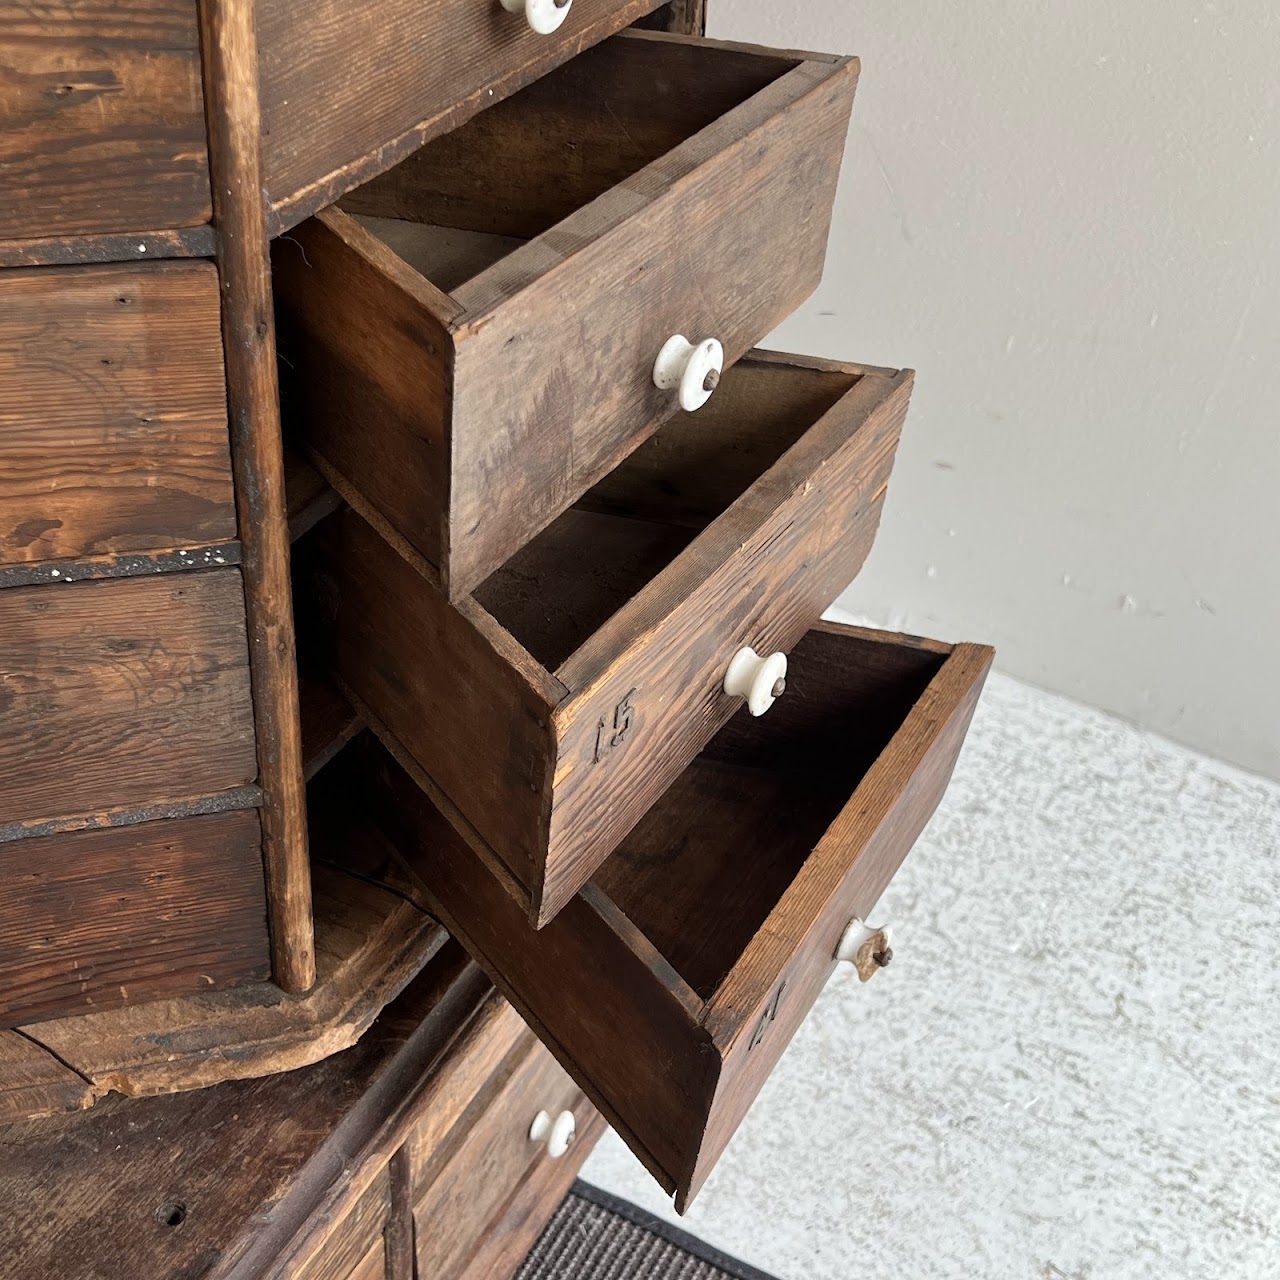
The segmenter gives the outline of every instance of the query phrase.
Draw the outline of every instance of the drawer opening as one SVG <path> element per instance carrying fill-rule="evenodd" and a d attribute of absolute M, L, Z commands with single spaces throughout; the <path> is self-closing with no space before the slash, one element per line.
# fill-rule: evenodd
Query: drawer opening
<path fill-rule="evenodd" d="M 613 615 L 635 596 L 799 441 L 806 431 L 847 393 L 863 376 L 852 370 L 789 367 L 748 357 L 726 371 L 714 396 L 699 412 L 678 414 L 482 584 L 475 592 L 475 599 L 545 667 L 555 671 Z"/>
<path fill-rule="evenodd" d="M 947 658 L 947 646 L 886 644 L 881 640 L 814 630 L 793 649 L 785 694 L 766 715 L 756 720 L 741 710 L 638 824 L 596 874 L 593 881 L 703 1001 L 710 1001 L 795 879 L 814 848 L 850 800 L 851 791 L 880 756 Z"/>
<path fill-rule="evenodd" d="M 524 241 L 533 239 L 654 163 L 804 62 L 804 58 L 647 33 L 629 33 L 597 44 L 533 84 L 417 150 L 398 165 L 345 196 L 339 204 L 347 212 L 374 220 L 365 224 L 438 287 L 449 293 Z M 493 241 L 471 245 L 473 257 L 458 260 L 456 238 L 438 235 L 443 228 L 482 233 Z"/>

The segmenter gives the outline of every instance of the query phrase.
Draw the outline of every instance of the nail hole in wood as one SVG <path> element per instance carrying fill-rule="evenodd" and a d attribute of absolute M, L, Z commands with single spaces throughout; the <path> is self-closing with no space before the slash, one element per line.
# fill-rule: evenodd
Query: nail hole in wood
<path fill-rule="evenodd" d="M 188 1212 L 184 1203 L 176 1201 L 167 1201 L 160 1205 L 156 1212 L 157 1221 L 164 1226 L 172 1228 L 180 1226 L 184 1221 Z"/>

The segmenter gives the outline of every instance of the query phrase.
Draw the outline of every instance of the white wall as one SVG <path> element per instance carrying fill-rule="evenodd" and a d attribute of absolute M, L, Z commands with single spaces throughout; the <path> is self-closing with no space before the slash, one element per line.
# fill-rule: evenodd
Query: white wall
<path fill-rule="evenodd" d="M 712 36 L 860 54 L 863 67 L 824 285 L 769 342 L 780 349 L 918 368 L 918 384 L 876 549 L 843 605 L 880 623 L 948 638 L 990 639 L 1006 672 L 1099 706 L 1258 772 L 1280 778 L 1280 248 L 1280 15 L 1271 0 L 1083 0 L 1058 4 L 979 0 L 963 5 L 880 0 L 710 0 Z"/>

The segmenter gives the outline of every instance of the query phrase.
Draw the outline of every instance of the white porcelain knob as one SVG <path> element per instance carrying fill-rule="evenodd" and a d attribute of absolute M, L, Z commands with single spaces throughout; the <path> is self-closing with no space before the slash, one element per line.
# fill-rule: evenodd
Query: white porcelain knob
<path fill-rule="evenodd" d="M 529 25 L 534 32 L 543 35 L 552 34 L 561 26 L 568 14 L 573 0 L 500 0 L 502 7 L 507 11 L 513 13 L 524 13 Z"/>
<path fill-rule="evenodd" d="M 777 652 L 762 658 L 751 646 L 744 646 L 733 656 L 725 673 L 723 684 L 725 693 L 746 698 L 751 715 L 759 717 L 771 708 L 777 698 L 784 692 L 788 662 L 786 654 Z"/>
<path fill-rule="evenodd" d="M 572 1144 L 576 1133 L 576 1122 L 573 1112 L 568 1110 L 562 1111 L 553 1119 L 546 1110 L 537 1112 L 529 1131 L 530 1140 L 545 1144 L 548 1156 L 552 1159 L 558 1159 L 564 1155 Z"/>
<path fill-rule="evenodd" d="M 665 390 L 678 388 L 680 405 L 683 410 L 691 412 L 701 408 L 708 400 L 718 384 L 723 369 L 724 353 L 722 345 L 717 339 L 709 338 L 695 345 L 682 335 L 674 335 L 665 342 L 658 355 L 653 368 L 653 382 L 659 388 Z"/>
<path fill-rule="evenodd" d="M 865 982 L 890 963 L 893 957 L 889 928 L 874 928 L 855 917 L 848 924 L 836 948 L 835 960 L 853 964 L 861 981 Z"/>

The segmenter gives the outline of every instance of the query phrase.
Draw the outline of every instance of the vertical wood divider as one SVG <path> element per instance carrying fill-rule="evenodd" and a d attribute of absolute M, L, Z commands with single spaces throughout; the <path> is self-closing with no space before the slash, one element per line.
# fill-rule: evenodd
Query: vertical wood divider
<path fill-rule="evenodd" d="M 414 1280 L 416 1267 L 416 1250 L 410 1157 L 407 1145 L 402 1145 L 394 1152 L 389 1164 L 389 1182 L 390 1208 L 389 1219 L 384 1229 L 384 1254 L 387 1280 Z"/>
<path fill-rule="evenodd" d="M 290 577 L 289 547 L 277 379 L 275 335 L 262 161 L 254 0 L 200 0 L 202 56 L 233 463 L 247 609 L 260 784 L 263 790 L 262 828 L 274 981 L 288 993 L 306 992 L 315 982 L 315 955 Z"/>

